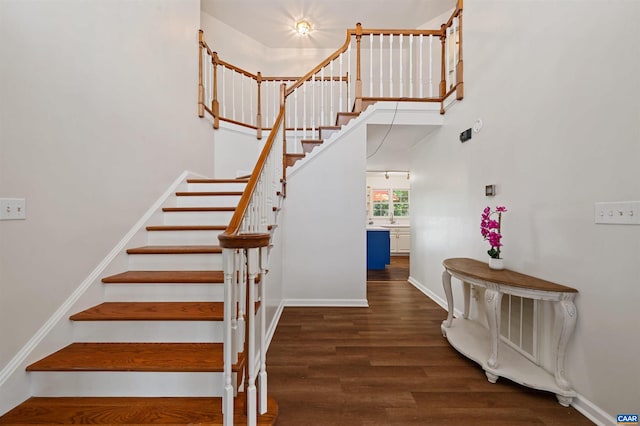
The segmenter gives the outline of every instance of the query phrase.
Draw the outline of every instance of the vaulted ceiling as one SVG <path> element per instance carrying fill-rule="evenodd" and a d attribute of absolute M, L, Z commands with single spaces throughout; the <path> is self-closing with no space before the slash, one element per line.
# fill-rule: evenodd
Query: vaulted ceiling
<path fill-rule="evenodd" d="M 219 20 L 269 47 L 276 48 L 337 48 L 344 42 L 347 28 L 354 28 L 358 21 L 366 28 L 417 28 L 434 18 L 452 9 L 456 5 L 456 0 L 201 0 L 202 10 Z M 312 33 L 305 37 L 298 36 L 294 31 L 295 21 L 306 18 L 312 25 Z"/>

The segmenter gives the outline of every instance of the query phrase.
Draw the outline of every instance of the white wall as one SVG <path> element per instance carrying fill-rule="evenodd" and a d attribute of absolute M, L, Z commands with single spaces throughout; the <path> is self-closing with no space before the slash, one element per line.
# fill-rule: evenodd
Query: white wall
<path fill-rule="evenodd" d="M 27 201 L 27 221 L 0 222 L 0 371 L 79 285 L 151 205 L 185 169 L 210 176 L 213 172 L 213 148 L 209 123 L 197 118 L 197 31 L 199 24 L 199 0 L 157 0 L 153 2 L 118 0 L 95 2 L 80 0 L 1 0 L 0 5 L 0 134 L 0 197 L 25 197 Z"/>
<path fill-rule="evenodd" d="M 256 131 L 252 129 L 231 124 L 221 121 L 220 128 L 213 132 L 212 138 L 212 142 L 214 146 L 214 160 L 215 178 L 233 178 L 250 174 L 254 167 L 270 132 L 264 130 L 260 141 L 256 137 Z"/>
<path fill-rule="evenodd" d="M 636 306 L 640 296 L 640 226 L 610 226 L 593 224 L 594 201 L 640 200 L 640 146 L 637 129 L 640 118 L 640 61 L 635 44 L 640 38 L 637 22 L 640 17 L 640 3 L 629 1 L 500 1 L 480 0 L 465 3 L 464 20 L 465 98 L 446 113 L 445 126 L 419 145 L 412 156 L 412 240 L 411 277 L 444 299 L 441 278 L 443 258 L 463 256 L 486 260 L 487 243 L 479 235 L 479 217 L 484 206 L 506 205 L 510 211 L 503 217 L 504 251 L 507 267 L 539 277 L 577 288 L 578 323 L 567 359 L 567 373 L 577 392 L 612 416 L 618 413 L 637 412 L 640 381 L 640 343 L 637 338 L 640 313 Z M 484 119 L 484 129 L 463 145 L 457 135 L 471 126 L 476 118 Z M 484 196 L 484 185 L 496 183 L 498 195 L 490 199 Z"/>
<path fill-rule="evenodd" d="M 283 208 L 286 216 L 282 238 L 286 262 L 283 273 L 284 278 L 283 297 L 288 305 L 366 306 L 366 177 L 366 125 L 358 124 L 327 146 L 318 147 L 305 159 L 305 163 L 287 175 L 287 197 Z"/>

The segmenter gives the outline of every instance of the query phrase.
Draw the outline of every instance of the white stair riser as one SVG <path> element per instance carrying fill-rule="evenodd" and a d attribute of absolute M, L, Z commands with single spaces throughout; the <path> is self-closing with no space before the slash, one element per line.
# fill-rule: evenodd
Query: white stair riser
<path fill-rule="evenodd" d="M 221 396 L 223 387 L 223 373 L 183 372 L 106 372 L 102 371 L 94 372 L 79 372 L 31 372 L 32 386 L 32 395 L 42 397 L 82 396 L 87 397 L 145 397 L 178 396 L 184 397 L 197 396 Z M 236 380 L 234 374 L 232 380 Z"/>
<path fill-rule="evenodd" d="M 246 186 L 246 182 L 241 182 L 235 183 L 232 182 L 228 183 L 189 183 L 187 186 L 187 192 L 215 192 L 238 191 L 244 191 Z"/>
<path fill-rule="evenodd" d="M 223 342 L 223 323 L 215 321 L 74 321 L 74 342 L 116 342 L 149 343 L 153 342 L 168 343 L 188 343 L 192 342 L 201 343 Z"/>
<path fill-rule="evenodd" d="M 170 270 L 184 271 L 185 270 L 222 270 L 222 254 L 131 254 L 128 256 L 129 262 L 129 270 L 134 271 L 147 271 Z"/>
<path fill-rule="evenodd" d="M 237 205 L 241 197 L 236 195 L 214 196 L 199 196 L 192 195 L 188 196 L 179 196 L 175 199 L 178 207 L 233 207 Z"/>
<path fill-rule="evenodd" d="M 224 231 L 148 231 L 148 245 L 219 245 L 218 235 Z"/>
<path fill-rule="evenodd" d="M 165 212 L 163 216 L 164 218 L 164 225 L 228 225 L 234 213 L 233 211 L 216 211 L 212 212 L 202 211 L 191 211 L 185 212 L 179 211 L 181 212 Z"/>
<path fill-rule="evenodd" d="M 224 301 L 224 288 L 223 284 L 197 284 L 185 283 L 177 284 L 156 283 L 146 284 L 104 284 L 104 291 L 105 301 L 116 302 L 142 302 L 146 301 L 155 302 L 168 302 L 173 301 L 177 302 Z"/>
<path fill-rule="evenodd" d="M 338 132 L 341 130 L 326 129 L 322 129 L 320 135 L 322 140 L 326 140 L 330 138 L 333 134 Z"/>

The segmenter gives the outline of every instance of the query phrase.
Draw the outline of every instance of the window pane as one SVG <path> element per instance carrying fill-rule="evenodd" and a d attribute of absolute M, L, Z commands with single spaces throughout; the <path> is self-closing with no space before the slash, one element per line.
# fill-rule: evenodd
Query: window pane
<path fill-rule="evenodd" d="M 393 207 L 394 209 L 394 216 L 409 216 L 409 204 L 407 203 L 394 203 Z"/>
<path fill-rule="evenodd" d="M 409 201 L 409 191 L 407 190 L 394 190 L 393 193 L 393 199 L 394 203 L 408 203 Z"/>
<path fill-rule="evenodd" d="M 387 204 L 375 203 L 373 205 L 373 216 L 378 217 L 385 217 L 389 215 L 388 213 L 389 209 Z"/>
<path fill-rule="evenodd" d="M 387 190 L 381 190 L 375 189 L 377 190 L 373 190 L 373 202 L 383 202 L 388 203 L 389 201 L 389 191 Z"/>

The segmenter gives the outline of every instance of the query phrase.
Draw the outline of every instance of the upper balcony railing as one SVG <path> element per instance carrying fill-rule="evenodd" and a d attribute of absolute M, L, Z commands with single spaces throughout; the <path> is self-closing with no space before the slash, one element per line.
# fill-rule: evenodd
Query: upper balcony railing
<path fill-rule="evenodd" d="M 259 72 L 254 74 L 224 61 L 207 45 L 201 31 L 200 36 L 201 63 L 199 87 L 199 113 L 201 117 L 207 112 L 212 115 L 216 129 L 220 120 L 239 124 L 256 130 L 258 139 L 262 137 L 262 129 L 271 129 L 281 106 L 280 87 L 286 83 L 284 124 L 293 142 L 288 143 L 288 152 L 301 152 L 298 139 L 318 139 L 319 127 L 332 125 L 338 112 L 354 111 L 359 112 L 375 101 L 403 101 L 440 103 L 440 112 L 444 114 L 447 100 L 454 94 L 456 99 L 462 99 L 464 94 L 462 48 L 462 0 L 458 0 L 458 4 L 448 21 L 436 29 L 407 30 L 397 29 L 367 29 L 358 24 L 352 29 L 347 30 L 345 43 L 335 52 L 302 77 L 265 77 Z"/>

